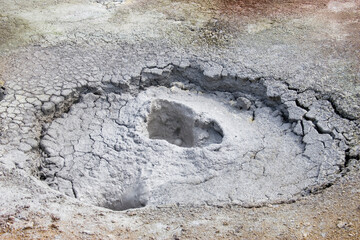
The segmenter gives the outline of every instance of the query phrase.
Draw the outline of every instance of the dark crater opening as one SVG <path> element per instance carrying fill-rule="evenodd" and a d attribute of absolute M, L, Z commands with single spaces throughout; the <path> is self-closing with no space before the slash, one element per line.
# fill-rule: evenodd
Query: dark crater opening
<path fill-rule="evenodd" d="M 162 139 L 172 144 L 183 147 L 200 147 L 212 144 L 218 144 L 222 142 L 223 136 L 223 132 L 220 127 L 215 121 L 203 118 L 197 114 L 191 109 L 181 104 L 164 100 L 156 100 L 152 102 L 151 111 L 148 117 L 148 121 L 147 130 L 151 139 Z"/>

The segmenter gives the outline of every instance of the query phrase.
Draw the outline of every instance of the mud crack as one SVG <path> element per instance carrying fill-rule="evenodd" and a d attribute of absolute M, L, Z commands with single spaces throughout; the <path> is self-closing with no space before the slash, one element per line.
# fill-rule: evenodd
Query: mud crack
<path fill-rule="evenodd" d="M 76 98 L 66 112 L 52 112 L 54 118 L 44 132 L 41 143 L 44 158 L 41 172 L 45 181 L 53 188 L 86 202 L 116 210 L 141 207 L 146 205 L 181 204 L 237 204 L 257 206 L 270 203 L 289 202 L 307 192 L 329 186 L 340 176 L 346 163 L 345 153 L 349 148 L 343 134 L 349 131 L 344 127 L 351 122 L 338 115 L 329 101 L 320 98 L 312 91 L 297 92 L 281 81 L 268 77 L 252 79 L 229 74 L 224 67 L 213 63 L 201 65 L 194 61 L 177 65 L 171 63 L 142 69 L 139 75 L 120 83 L 109 83 L 93 88 L 86 87 L 77 91 Z M 67 178 L 71 184 L 62 181 Z"/>

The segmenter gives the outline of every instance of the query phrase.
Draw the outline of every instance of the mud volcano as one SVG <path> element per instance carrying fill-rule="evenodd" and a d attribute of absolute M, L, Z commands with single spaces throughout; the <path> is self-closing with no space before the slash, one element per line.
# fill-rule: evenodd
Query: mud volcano
<path fill-rule="evenodd" d="M 330 185 L 339 175 L 345 163 L 345 152 L 347 147 L 341 134 L 342 118 L 335 113 L 330 102 L 320 97 L 314 91 L 298 92 L 290 89 L 283 83 L 271 78 L 247 79 L 204 70 L 197 66 L 179 66 L 171 64 L 163 68 L 145 68 L 138 77 L 134 77 L 126 84 L 118 85 L 104 84 L 96 88 L 85 86 L 71 93 L 71 108 L 66 111 L 52 113 L 56 118 L 44 127 L 41 142 L 43 160 L 40 168 L 41 178 L 52 188 L 85 202 L 115 210 L 172 204 L 191 205 L 207 204 L 211 205 L 236 204 L 247 206 L 257 206 L 270 203 L 290 202 L 305 194 Z"/>

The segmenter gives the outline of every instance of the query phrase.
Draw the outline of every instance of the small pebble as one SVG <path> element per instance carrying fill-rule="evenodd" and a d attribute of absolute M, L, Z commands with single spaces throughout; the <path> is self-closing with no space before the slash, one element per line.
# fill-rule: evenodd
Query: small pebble
<path fill-rule="evenodd" d="M 346 222 L 340 221 L 339 221 L 337 225 L 338 228 L 346 228 L 344 227 L 348 224 Z"/>

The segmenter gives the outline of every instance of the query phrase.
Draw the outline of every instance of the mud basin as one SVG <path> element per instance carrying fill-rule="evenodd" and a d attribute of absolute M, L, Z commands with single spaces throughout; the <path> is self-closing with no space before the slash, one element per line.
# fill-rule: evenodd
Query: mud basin
<path fill-rule="evenodd" d="M 201 81 L 188 79 L 189 74 L 182 73 L 179 83 L 179 73 L 175 73 L 165 81 L 158 76 L 148 75 L 142 78 L 143 84 L 139 89 L 131 90 L 131 86 L 122 92 L 106 89 L 84 91 L 79 94 L 79 98 L 68 111 L 44 126 L 44 134 L 41 140 L 43 158 L 40 170 L 41 176 L 52 188 L 85 202 L 115 210 L 173 204 L 189 205 L 210 204 L 239 204 L 248 206 L 291 201 L 315 188 L 331 182 L 339 172 L 337 162 L 344 160 L 343 152 L 337 149 L 338 143 L 329 133 L 320 133 L 311 119 L 303 118 L 308 112 L 296 106 L 283 104 L 281 100 L 269 95 L 271 89 L 262 82 L 253 83 L 246 80 L 230 86 L 237 91 L 224 90 L 218 91 L 213 79 L 203 76 Z M 159 78 L 155 85 L 151 83 L 155 77 Z"/>

